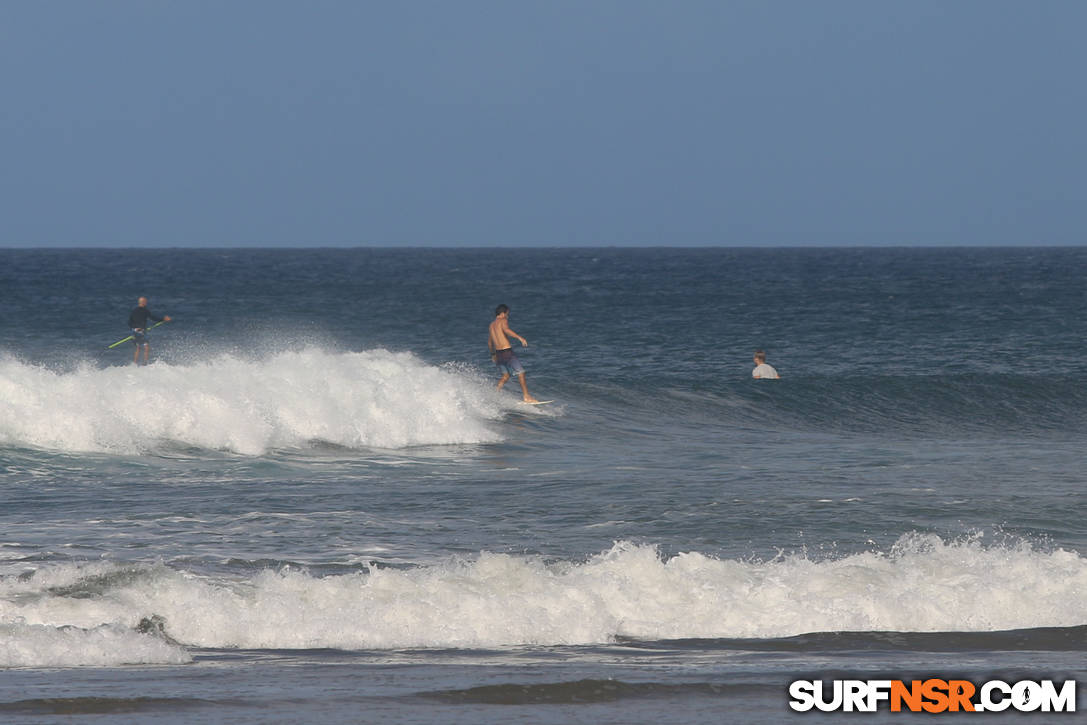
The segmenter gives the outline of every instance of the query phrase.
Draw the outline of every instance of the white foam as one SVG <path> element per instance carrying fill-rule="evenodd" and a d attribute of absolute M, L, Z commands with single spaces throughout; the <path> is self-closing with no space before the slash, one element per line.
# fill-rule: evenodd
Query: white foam
<path fill-rule="evenodd" d="M 191 662 L 193 657 L 182 647 L 170 644 L 160 638 L 112 625 L 104 625 L 88 630 L 68 626 L 63 627 L 0 621 L 0 668 L 36 667 L 116 666 L 128 664 L 181 664 Z"/>
<path fill-rule="evenodd" d="M 68 452 L 139 453 L 162 442 L 255 455 L 277 448 L 303 447 L 317 441 L 349 447 L 403 448 L 413 446 L 484 443 L 501 439 L 498 431 L 487 423 L 506 413 L 491 385 L 456 367 L 428 365 L 411 354 L 377 350 L 353 353 L 331 353 L 312 348 L 251 361 L 227 356 L 196 364 L 174 365 L 158 362 L 146 367 L 125 366 L 101 369 L 87 364 L 63 373 L 9 358 L 0 358 L 0 444 L 33 447 Z"/>
<path fill-rule="evenodd" d="M 1037 551 L 1028 544 L 988 547 L 970 541 L 946 542 L 934 536 L 909 535 L 888 552 L 871 552 L 818 562 L 798 555 L 769 562 L 722 560 L 691 551 L 664 560 L 653 547 L 622 543 L 584 562 L 547 563 L 535 558 L 483 553 L 476 558 L 405 570 L 375 569 L 348 575 L 317 577 L 298 570 L 266 571 L 242 581 L 201 578 L 159 566 L 134 571 L 106 564 L 49 566 L 29 576 L 0 578 L 0 620 L 52 627 L 69 625 L 92 632 L 105 625 L 130 629 L 155 614 L 165 621 L 165 633 L 185 645 L 220 648 L 459 648 L 605 643 L 620 637 L 647 639 L 750 637 L 762 638 L 831 631 L 983 631 L 1087 625 L 1087 559 L 1072 551 Z"/>

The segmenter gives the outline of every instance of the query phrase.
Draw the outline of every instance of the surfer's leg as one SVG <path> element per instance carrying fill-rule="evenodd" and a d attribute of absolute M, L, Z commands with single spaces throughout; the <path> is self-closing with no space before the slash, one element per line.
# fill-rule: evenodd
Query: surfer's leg
<path fill-rule="evenodd" d="M 518 375 L 518 379 L 522 389 L 523 393 L 523 400 L 526 402 L 537 402 L 535 398 L 529 394 L 527 387 L 525 374 L 526 373 L 522 372 Z"/>
<path fill-rule="evenodd" d="M 497 390 L 501 390 L 505 383 L 509 380 L 510 376 L 508 372 L 504 372 L 497 385 Z"/>

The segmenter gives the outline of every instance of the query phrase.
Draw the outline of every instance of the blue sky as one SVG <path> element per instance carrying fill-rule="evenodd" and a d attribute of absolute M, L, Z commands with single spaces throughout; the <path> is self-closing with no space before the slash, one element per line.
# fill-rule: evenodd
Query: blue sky
<path fill-rule="evenodd" d="M 1087 238 L 1087 82 L 1087 4 L 1078 0 L 739 1 L 647 0 L 214 0 L 2 0 L 0 7 L 0 246 L 568 246 L 1002 245 L 1083 244 Z"/>

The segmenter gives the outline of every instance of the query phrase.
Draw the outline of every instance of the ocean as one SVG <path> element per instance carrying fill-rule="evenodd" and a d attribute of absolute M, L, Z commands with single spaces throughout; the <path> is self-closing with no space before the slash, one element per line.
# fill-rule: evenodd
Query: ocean
<path fill-rule="evenodd" d="M 559 249 L 355 249 L 3 249 L 0 263 L 0 721 L 13 722 L 297 723 L 744 723 L 838 721 L 842 714 L 793 711 L 788 686 L 797 679 L 1077 680 L 1080 707 L 1087 707 L 1087 466 L 1087 248 Z M 530 392 L 550 405 L 524 406 L 515 381 L 498 392 L 486 332 L 499 303 L 507 303 Z M 151 364 L 133 365 L 126 320 L 140 295 L 170 321 L 151 332 Z M 942 722 L 1044 722 L 1054 714 L 1006 712 L 943 714 Z M 752 380 L 754 350 L 763 348 L 781 380 Z M 884 708 L 857 721 L 898 722 L 917 718 Z"/>

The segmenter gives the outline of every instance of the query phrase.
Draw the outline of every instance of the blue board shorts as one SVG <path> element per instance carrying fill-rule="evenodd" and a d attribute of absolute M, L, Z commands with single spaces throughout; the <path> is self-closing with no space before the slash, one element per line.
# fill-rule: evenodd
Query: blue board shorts
<path fill-rule="evenodd" d="M 505 373 L 515 377 L 524 373 L 524 369 L 516 355 L 513 352 L 512 348 L 495 351 L 495 362 L 498 368 Z"/>
<path fill-rule="evenodd" d="M 133 329 L 132 332 L 133 341 L 134 345 L 138 346 L 149 343 L 146 330 L 142 329 Z"/>

